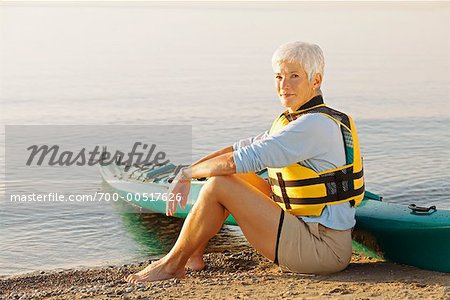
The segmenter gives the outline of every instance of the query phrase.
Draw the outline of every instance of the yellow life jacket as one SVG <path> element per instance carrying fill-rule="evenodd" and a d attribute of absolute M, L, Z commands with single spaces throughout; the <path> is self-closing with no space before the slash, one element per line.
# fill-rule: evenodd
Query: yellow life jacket
<path fill-rule="evenodd" d="M 325 206 L 348 202 L 355 206 L 359 205 L 364 197 L 364 183 L 362 159 L 355 124 L 351 117 L 346 114 L 325 106 L 319 97 L 320 104 L 292 113 L 285 112 L 275 119 L 269 132 L 271 134 L 278 132 L 290 122 L 305 114 L 319 113 L 335 121 L 340 127 L 345 145 L 346 165 L 318 173 L 311 169 L 297 163 L 281 168 L 268 168 L 269 182 L 273 191 L 272 198 L 284 210 L 294 215 L 301 216 L 320 216 Z"/>

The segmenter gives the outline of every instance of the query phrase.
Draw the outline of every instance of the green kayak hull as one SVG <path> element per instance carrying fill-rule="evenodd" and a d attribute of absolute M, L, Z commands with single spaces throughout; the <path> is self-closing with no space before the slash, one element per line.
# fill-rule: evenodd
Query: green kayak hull
<path fill-rule="evenodd" d="M 371 249 L 387 260 L 414 266 L 425 269 L 443 272 L 450 272 L 450 210 L 434 210 L 429 213 L 417 213 L 412 211 L 405 205 L 395 204 L 371 200 L 361 202 L 363 203 L 356 210 L 356 225 L 353 234 L 353 239 Z"/>
<path fill-rule="evenodd" d="M 379 196 L 366 191 L 364 202 L 356 208 L 356 225 L 353 232 L 353 249 L 356 253 L 360 253 L 398 263 L 410 265 L 429 270 L 444 272 L 450 272 L 450 210 L 435 210 L 429 213 L 420 213 L 414 212 L 404 205 L 382 202 Z M 155 200 L 157 195 L 161 195 L 167 191 L 168 183 L 159 183 L 128 181 L 109 175 L 106 169 L 101 171 L 105 181 L 111 188 L 130 204 L 142 210 L 165 214 L 166 201 Z M 174 216 L 180 218 L 186 218 L 190 210 L 195 202 L 204 183 L 199 181 L 193 181 L 188 203 L 184 209 L 178 209 Z M 225 223 L 231 225 L 238 225 L 235 220 L 230 214 Z M 143 193 L 151 194 L 153 199 L 143 199 Z"/>

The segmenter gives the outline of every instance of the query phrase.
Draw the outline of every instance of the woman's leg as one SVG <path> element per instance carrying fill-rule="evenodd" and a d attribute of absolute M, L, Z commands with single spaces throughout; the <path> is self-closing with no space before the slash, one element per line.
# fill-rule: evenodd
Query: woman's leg
<path fill-rule="evenodd" d="M 189 269 L 198 271 L 204 269 L 205 265 L 204 258 L 203 259 L 204 252 L 208 244 L 209 240 L 208 240 L 197 248 L 188 260 L 185 266 L 186 269 Z M 226 209 L 223 218 L 222 224 L 224 223 L 229 214 L 229 213 Z"/>
<path fill-rule="evenodd" d="M 223 216 L 227 210 L 233 215 L 247 239 L 259 253 L 274 261 L 275 256 L 276 238 L 281 208 L 264 193 L 246 181 L 236 176 L 217 176 L 210 179 L 202 189 L 197 201 L 185 222 L 175 245 L 167 255 L 138 273 L 128 276 L 126 281 L 135 282 L 163 280 L 175 277 L 184 277 L 184 268 L 189 258 L 200 246 L 204 244 L 219 231 L 223 223 Z"/>
<path fill-rule="evenodd" d="M 265 180 L 253 173 L 247 173 L 245 174 L 237 174 L 231 175 L 245 181 L 259 190 L 268 196 L 272 193 L 271 188 L 269 184 Z M 203 257 L 204 251 L 208 244 L 208 240 L 193 252 L 186 265 L 186 269 L 197 270 L 202 270 L 205 266 Z M 223 222 L 225 221 L 229 214 L 230 213 L 226 210 L 224 215 Z"/>

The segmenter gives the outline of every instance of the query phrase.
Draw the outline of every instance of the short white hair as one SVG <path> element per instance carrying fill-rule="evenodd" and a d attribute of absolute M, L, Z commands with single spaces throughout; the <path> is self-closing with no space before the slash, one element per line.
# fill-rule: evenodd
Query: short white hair
<path fill-rule="evenodd" d="M 324 58 L 323 53 L 321 49 L 318 45 L 299 41 L 296 41 L 282 44 L 275 52 L 272 57 L 272 65 L 274 70 L 280 62 L 291 62 L 300 64 L 307 74 L 310 81 L 313 80 L 316 74 L 319 73 L 323 76 L 324 72 Z"/>

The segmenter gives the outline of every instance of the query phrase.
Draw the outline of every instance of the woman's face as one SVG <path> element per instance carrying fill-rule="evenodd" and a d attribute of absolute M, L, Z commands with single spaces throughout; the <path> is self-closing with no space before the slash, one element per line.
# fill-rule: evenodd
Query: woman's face
<path fill-rule="evenodd" d="M 321 76 L 320 75 L 310 82 L 306 73 L 300 64 L 291 62 L 280 62 L 276 67 L 274 71 L 275 81 L 277 92 L 283 106 L 285 106 L 291 112 L 296 110 L 312 98 L 317 95 L 317 90 L 320 85 Z"/>

